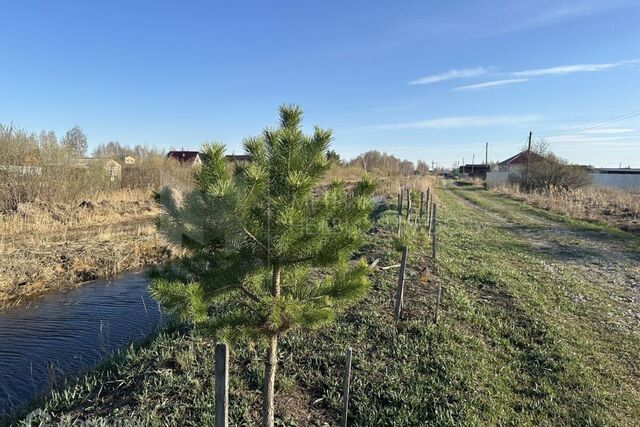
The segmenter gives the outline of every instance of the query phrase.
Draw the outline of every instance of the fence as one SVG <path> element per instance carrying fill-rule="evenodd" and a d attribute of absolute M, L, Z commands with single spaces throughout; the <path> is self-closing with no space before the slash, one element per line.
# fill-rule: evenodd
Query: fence
<path fill-rule="evenodd" d="M 640 189 L 640 174 L 615 174 L 591 173 L 593 186 L 610 187 L 625 190 L 636 190 Z M 487 173 L 486 182 L 487 187 L 490 188 L 504 184 L 513 184 L 518 183 L 521 175 L 520 172 L 491 172 Z"/>
<path fill-rule="evenodd" d="M 624 190 L 640 190 L 640 174 L 611 174 L 597 173 L 592 175 L 592 181 L 594 186 L 612 187 Z"/>
<path fill-rule="evenodd" d="M 497 172 L 488 172 L 486 175 L 486 184 L 488 188 L 498 186 L 502 184 L 511 183 L 518 183 L 521 175 L 520 172 L 512 172 L 501 171 Z"/>

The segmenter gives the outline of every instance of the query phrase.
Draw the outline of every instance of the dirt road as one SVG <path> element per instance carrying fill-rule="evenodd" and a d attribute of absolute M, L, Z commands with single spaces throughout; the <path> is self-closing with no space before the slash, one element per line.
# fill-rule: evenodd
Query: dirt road
<path fill-rule="evenodd" d="M 477 209 L 479 222 L 488 221 L 497 222 L 510 232 L 517 236 L 545 260 L 547 269 L 550 273 L 559 274 L 568 272 L 593 283 L 608 291 L 613 309 L 620 310 L 630 322 L 628 326 L 637 325 L 640 320 L 640 239 L 636 236 L 609 228 L 605 226 L 577 221 L 536 208 L 531 207 L 498 194 L 475 187 L 460 187 L 450 183 L 446 188 L 465 203 Z M 571 297 L 577 302 L 584 300 L 584 295 L 576 294 Z"/>

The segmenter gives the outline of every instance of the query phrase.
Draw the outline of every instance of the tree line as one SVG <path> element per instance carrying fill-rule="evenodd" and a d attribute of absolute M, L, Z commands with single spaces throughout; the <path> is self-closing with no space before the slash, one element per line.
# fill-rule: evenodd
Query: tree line
<path fill-rule="evenodd" d="M 370 150 L 345 163 L 344 165 L 358 167 L 369 172 L 374 172 L 380 175 L 387 176 L 399 175 L 406 176 L 417 174 L 422 175 L 426 175 L 429 171 L 429 166 L 424 160 L 418 160 L 416 164 L 409 160 L 398 158 L 385 152 L 380 152 L 376 150 Z"/>

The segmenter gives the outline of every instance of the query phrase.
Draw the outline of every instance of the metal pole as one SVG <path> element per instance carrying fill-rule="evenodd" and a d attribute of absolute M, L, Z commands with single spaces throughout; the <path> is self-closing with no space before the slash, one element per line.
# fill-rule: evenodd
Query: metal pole
<path fill-rule="evenodd" d="M 394 313 L 394 319 L 396 323 L 400 320 L 403 305 L 404 287 L 404 283 L 406 267 L 407 260 L 408 254 L 408 248 L 405 246 L 402 251 L 402 257 L 399 274 L 397 287 L 396 298 Z"/>
<path fill-rule="evenodd" d="M 215 427 L 228 427 L 228 348 L 226 343 L 217 343 L 215 349 Z"/>
<path fill-rule="evenodd" d="M 344 378 L 343 387 L 343 400 L 342 423 L 342 427 L 347 427 L 348 423 L 349 396 L 350 392 L 351 369 L 352 361 L 352 350 L 350 347 L 346 349 L 346 362 Z"/>
<path fill-rule="evenodd" d="M 431 227 L 432 249 L 432 257 L 435 263 L 436 253 L 436 206 L 434 202 L 432 209 Z"/>

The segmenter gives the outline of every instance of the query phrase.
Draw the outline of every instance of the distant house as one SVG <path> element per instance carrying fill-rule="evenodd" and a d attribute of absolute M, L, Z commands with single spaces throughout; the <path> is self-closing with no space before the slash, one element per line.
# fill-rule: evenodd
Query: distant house
<path fill-rule="evenodd" d="M 636 168 L 597 168 L 593 171 L 596 173 L 603 174 L 626 175 L 640 175 L 640 169 Z"/>
<path fill-rule="evenodd" d="M 592 185 L 597 186 L 618 188 L 623 190 L 636 191 L 640 188 L 640 169 L 624 168 L 594 168 L 590 166 L 581 166 L 591 174 Z M 527 151 L 523 151 L 496 165 L 486 176 L 486 181 L 487 187 L 492 187 L 504 184 L 515 184 L 519 183 L 526 169 L 528 161 Z M 542 160 L 542 156 L 532 152 L 531 155 L 531 163 Z"/>
<path fill-rule="evenodd" d="M 197 166 L 201 165 L 202 162 L 199 151 L 169 151 L 167 155 L 168 158 L 173 159 L 180 163 L 184 165 Z"/>
<path fill-rule="evenodd" d="M 0 165 L 0 172 L 11 173 L 9 174 L 32 175 L 42 175 L 42 167 L 36 166 L 27 166 L 5 165 Z"/>
<path fill-rule="evenodd" d="M 526 150 L 521 152 L 497 164 L 497 165 L 493 170 L 498 172 L 502 172 L 523 171 L 526 167 L 529 162 L 529 157 L 531 162 L 535 162 L 543 159 L 543 157 L 536 153 L 532 152 L 530 153 Z"/>
<path fill-rule="evenodd" d="M 521 178 L 527 167 L 527 164 L 542 160 L 544 160 L 542 156 L 536 153 L 524 150 L 505 160 L 493 166 L 490 171 L 487 171 L 485 180 L 488 187 L 491 187 L 507 183 L 512 184 L 516 184 L 520 182 Z"/>
<path fill-rule="evenodd" d="M 112 159 L 90 158 L 77 158 L 68 162 L 58 163 L 50 163 L 40 166 L 8 165 L 0 165 L 0 172 L 24 175 L 43 175 L 43 173 L 52 173 L 59 174 L 61 170 L 67 169 L 78 170 L 90 170 L 88 169 L 98 170 L 103 167 L 111 182 L 120 181 L 122 174 L 122 167 L 119 163 Z"/>
<path fill-rule="evenodd" d="M 122 176 L 122 167 L 119 163 L 114 160 L 110 160 L 105 161 L 104 166 L 107 171 L 112 182 L 120 180 Z"/>
<path fill-rule="evenodd" d="M 490 165 L 482 164 L 466 164 L 459 167 L 459 171 L 461 174 L 465 174 L 471 177 L 477 177 L 482 179 L 486 179 L 486 174 L 490 171 L 491 167 Z"/>
<path fill-rule="evenodd" d="M 92 158 L 79 158 L 74 160 L 74 162 L 72 166 L 80 168 L 87 169 L 94 167 L 102 167 L 107 173 L 109 177 L 110 181 L 114 182 L 120 180 L 122 176 L 122 168 L 121 164 L 116 161 L 112 159 Z"/>

